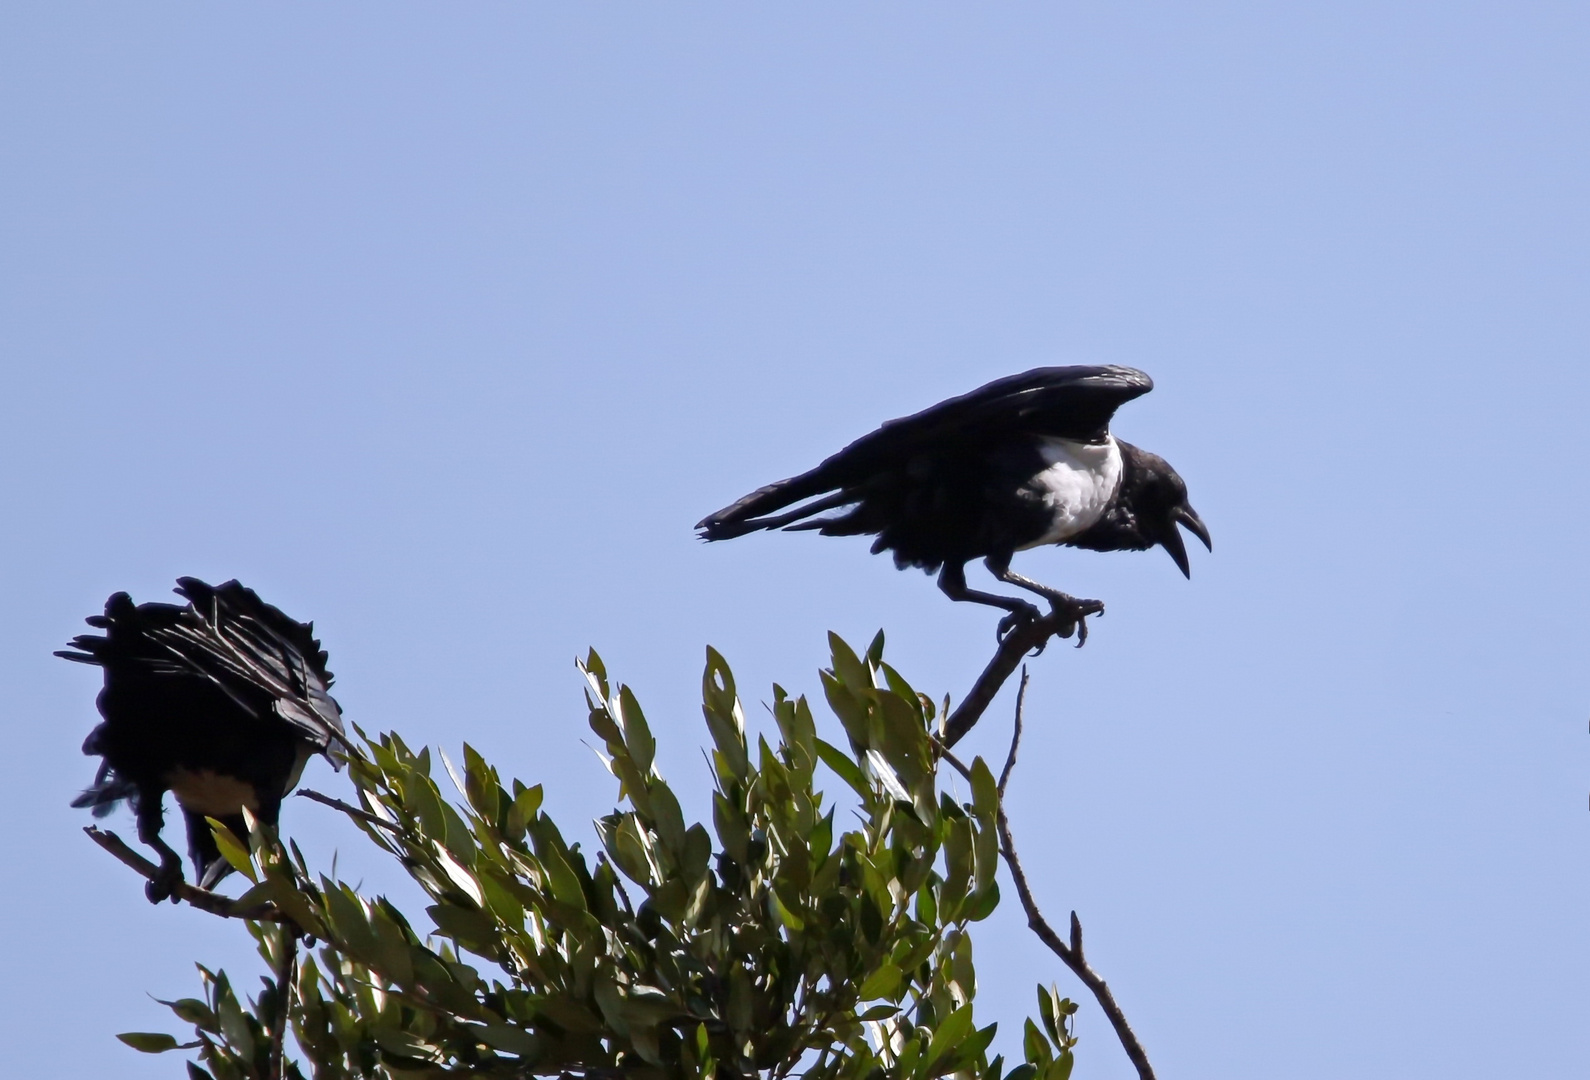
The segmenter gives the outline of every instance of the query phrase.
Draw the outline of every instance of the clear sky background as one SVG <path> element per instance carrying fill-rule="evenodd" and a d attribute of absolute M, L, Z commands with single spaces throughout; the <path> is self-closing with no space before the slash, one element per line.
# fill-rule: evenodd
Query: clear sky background
<path fill-rule="evenodd" d="M 697 688 L 707 642 L 734 662 L 753 718 L 772 681 L 817 695 L 828 629 L 861 643 L 884 626 L 892 661 L 925 690 L 961 694 L 992 652 L 994 612 L 950 602 L 858 541 L 770 534 L 704 547 L 691 523 L 751 488 L 803 469 L 880 422 L 1037 364 L 1118 362 L 1150 371 L 1158 389 L 1121 412 L 1115 431 L 1175 463 L 1216 540 L 1185 582 L 1164 554 L 1027 553 L 1017 569 L 1110 605 L 1084 651 L 1055 647 L 1033 662 L 1028 744 L 1011 793 L 1018 840 L 1051 916 L 1080 912 L 1090 947 L 1166 1079 L 1574 1077 L 1590 1072 L 1586 489 L 1590 252 L 1590 7 L 1512 2 L 573 5 L 8 3 L 0 17 L 0 719 L 1 1038 L 9 1075 L 172 1077 L 180 1062 L 126 1051 L 113 1031 L 177 1030 L 152 998 L 194 993 L 196 959 L 257 985 L 241 931 L 187 909 L 150 908 L 132 876 L 84 839 L 69 801 L 93 774 L 78 745 L 94 721 L 95 673 L 50 657 L 114 589 L 162 600 L 178 574 L 239 579 L 322 632 L 349 720 L 455 750 L 466 738 L 511 773 L 547 784 L 549 805 L 577 836 L 616 792 L 590 751 L 574 657 L 593 644 L 649 708 L 671 780 L 705 789 Z M 1085 993 L 1023 929 L 1012 899 L 978 938 L 982 1013 L 1002 1021 L 1006 1049 L 1040 979 Z M 298 799 L 283 815 L 290 832 L 374 888 L 395 882 L 330 812 Z M 1079 1015 L 1082 1080 L 1131 1075 L 1092 1002 Z M 1008 695 L 967 742 L 976 753 L 1003 754 Z M 345 782 L 320 764 L 307 782 L 337 792 Z"/>

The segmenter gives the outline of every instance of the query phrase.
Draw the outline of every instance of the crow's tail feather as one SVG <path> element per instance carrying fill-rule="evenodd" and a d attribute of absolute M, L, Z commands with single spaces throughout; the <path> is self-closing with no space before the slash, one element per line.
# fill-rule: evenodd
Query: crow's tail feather
<path fill-rule="evenodd" d="M 708 541 L 727 540 L 755 531 L 781 528 L 820 512 L 854 501 L 854 496 L 840 491 L 782 514 L 772 513 L 830 490 L 832 486 L 810 473 L 763 487 L 702 520 L 696 527 L 701 538 Z"/>

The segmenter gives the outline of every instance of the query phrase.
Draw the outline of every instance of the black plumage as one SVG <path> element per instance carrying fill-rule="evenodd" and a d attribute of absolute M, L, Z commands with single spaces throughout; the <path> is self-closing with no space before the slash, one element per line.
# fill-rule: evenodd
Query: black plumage
<path fill-rule="evenodd" d="M 161 853 L 160 876 L 148 886 L 149 899 L 159 902 L 181 878 L 181 858 L 161 839 L 164 793 L 173 791 L 186 820 L 190 851 L 199 883 L 208 888 L 227 872 L 205 817 L 221 819 L 236 835 L 247 836 L 243 808 L 274 826 L 283 797 L 294 788 L 308 758 L 318 752 L 337 762 L 332 749 L 347 746 L 339 704 L 328 694 L 333 678 L 311 625 L 295 621 L 234 580 L 214 587 L 194 578 L 180 578 L 176 590 L 189 604 L 135 603 L 122 591 L 108 598 L 104 615 L 85 620 L 105 633 L 79 635 L 58 657 L 102 667 L 105 681 L 96 703 L 103 720 L 85 740 L 83 753 L 103 758 L 95 782 L 72 803 L 102 816 L 125 798 L 134 807 L 141 840 Z"/>
<path fill-rule="evenodd" d="M 1098 601 L 1080 600 L 1009 571 L 1014 552 L 1047 543 L 1104 551 L 1165 548 L 1185 575 L 1191 572 L 1179 525 L 1210 546 L 1208 531 L 1188 503 L 1185 483 L 1163 458 L 1113 438 L 1108 429 L 1117 407 L 1153 389 L 1148 375 L 1128 367 L 1046 367 L 1004 378 L 910 416 L 887 422 L 803 474 L 760 488 L 696 525 L 705 540 L 724 540 L 762 529 L 815 530 L 825 535 L 874 535 L 873 552 L 891 551 L 898 568 L 913 566 L 939 575 L 939 587 L 954 599 L 985 603 L 1010 612 L 1000 623 L 1001 634 L 1039 612 L 1026 601 L 967 588 L 964 564 L 980 557 L 998 579 L 1041 595 L 1077 621 L 1103 608 Z"/>

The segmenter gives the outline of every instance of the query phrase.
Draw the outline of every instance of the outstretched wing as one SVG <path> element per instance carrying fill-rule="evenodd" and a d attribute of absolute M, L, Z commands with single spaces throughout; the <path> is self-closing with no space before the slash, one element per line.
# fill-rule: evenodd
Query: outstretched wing
<path fill-rule="evenodd" d="M 332 743 L 348 746 L 339 706 L 329 693 L 333 678 L 311 624 L 298 623 L 234 580 L 213 587 L 195 578 L 180 578 L 176 592 L 190 602 L 187 606 L 150 603 L 135 606 L 125 592 L 113 595 L 107 603 L 105 615 L 89 618 L 90 625 L 106 630 L 106 635 L 80 635 L 71 641 L 75 651 L 58 651 L 60 657 L 107 668 L 107 677 L 120 676 L 208 680 L 251 717 L 264 720 L 267 712 L 291 727 L 297 736 L 317 751 L 328 754 Z"/>
<path fill-rule="evenodd" d="M 1001 379 L 907 417 L 885 422 L 879 429 L 855 441 L 806 473 L 763 487 L 702 520 L 696 527 L 705 540 L 727 539 L 757 530 L 779 528 L 862 498 L 871 484 L 909 467 L 913 458 L 929 450 L 936 454 L 952 454 L 961 449 L 971 451 L 996 439 L 1030 433 L 1094 443 L 1106 437 L 1110 420 L 1120 405 L 1151 390 L 1153 381 L 1142 371 L 1118 366 L 1069 366 L 1041 368 Z M 815 497 L 813 501 L 781 515 L 774 512 Z"/>

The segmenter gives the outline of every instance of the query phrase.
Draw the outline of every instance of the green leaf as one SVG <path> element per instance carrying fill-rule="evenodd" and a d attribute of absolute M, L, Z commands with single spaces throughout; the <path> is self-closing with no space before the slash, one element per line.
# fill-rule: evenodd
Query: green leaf
<path fill-rule="evenodd" d="M 960 914 L 969 922 L 978 922 L 987 918 L 996 909 L 1000 899 L 998 883 L 991 881 L 986 887 L 973 893 L 964 906 Z"/>
<path fill-rule="evenodd" d="M 539 1056 L 541 1051 L 541 1042 L 534 1034 L 522 1028 L 507 1024 L 491 1023 L 480 1026 L 469 1025 L 464 1028 L 492 1048 L 533 1060 Z"/>
<path fill-rule="evenodd" d="M 943 846 L 946 868 L 945 881 L 940 896 L 942 908 L 947 918 L 956 918 L 968 892 L 973 868 L 973 823 L 969 818 L 951 820 Z"/>
<path fill-rule="evenodd" d="M 686 833 L 683 856 L 679 863 L 690 881 L 703 880 L 707 872 L 712 852 L 711 838 L 704 827 L 699 824 L 692 824 Z"/>
<path fill-rule="evenodd" d="M 218 849 L 223 857 L 232 868 L 254 882 L 259 882 L 258 874 L 252 862 L 249 850 L 246 844 L 236 837 L 226 825 L 214 818 L 206 817 Z"/>
<path fill-rule="evenodd" d="M 736 694 L 732 673 L 723 657 L 710 647 L 707 651 L 707 662 L 702 681 L 703 711 L 711 736 L 730 776 L 743 781 L 749 777 L 750 768 L 746 745 L 744 716 Z"/>
<path fill-rule="evenodd" d="M 848 644 L 835 633 L 829 632 L 828 637 L 831 653 L 832 671 L 839 681 L 853 692 L 872 689 L 873 684 L 869 670 Z"/>
<path fill-rule="evenodd" d="M 178 1018 L 200 1029 L 214 1033 L 217 1029 L 217 1022 L 214 1013 L 204 1001 L 194 998 L 183 998 L 172 1001 L 158 1000 L 172 1010 Z"/>
<path fill-rule="evenodd" d="M 979 817 L 990 824 L 994 821 L 998 807 L 998 796 L 997 783 L 987 764 L 980 756 L 973 761 L 970 780 L 973 794 L 973 805 Z"/>
<path fill-rule="evenodd" d="M 1044 1080 L 1068 1080 L 1072 1072 L 1074 1064 L 1074 1056 L 1071 1050 L 1067 1049 L 1062 1051 L 1056 1059 L 1046 1070 Z"/>
<path fill-rule="evenodd" d="M 950 1050 L 949 1054 L 944 1061 L 940 1062 L 940 1071 L 957 1071 L 980 1058 L 997 1033 L 997 1023 L 974 1032 Z M 996 1076 L 998 1070 L 991 1070 Z"/>
<path fill-rule="evenodd" d="M 413 984 L 413 970 L 408 943 L 402 929 L 387 908 L 379 904 L 372 906 L 370 924 L 374 933 L 377 965 L 380 971 L 399 986 L 407 987 Z"/>
<path fill-rule="evenodd" d="M 852 745 L 858 749 L 865 747 L 870 743 L 868 728 L 869 711 L 866 703 L 841 680 L 830 672 L 822 670 L 819 674 L 826 699 L 831 709 L 840 720 Z"/>
<path fill-rule="evenodd" d="M 367 960 L 373 957 L 377 950 L 375 933 L 370 926 L 363 902 L 345 886 L 337 885 L 323 879 L 324 910 L 339 943 L 361 959 Z"/>
<path fill-rule="evenodd" d="M 922 698 L 898 671 L 888 664 L 875 665 L 880 667 L 890 692 L 909 706 L 919 728 L 924 718 L 922 711 Z"/>
<path fill-rule="evenodd" d="M 829 855 L 832 845 L 833 827 L 835 810 L 831 808 L 828 813 L 814 823 L 807 839 L 808 847 L 811 853 L 814 866 L 824 860 Z"/>
<path fill-rule="evenodd" d="M 491 823 L 495 824 L 499 810 L 495 800 L 500 794 L 500 788 L 495 779 L 494 773 L 479 752 L 466 742 L 463 746 L 465 765 L 466 794 L 471 806 Z"/>
<path fill-rule="evenodd" d="M 515 796 L 508 815 L 508 832 L 510 839 L 516 843 L 521 842 L 530 823 L 535 820 L 543 797 L 543 787 L 539 784 L 532 787 L 522 789 Z"/>
<path fill-rule="evenodd" d="M 682 811 L 670 787 L 660 780 L 653 780 L 650 786 L 651 810 L 657 829 L 658 837 L 675 862 L 683 862 L 686 832 Z"/>
<path fill-rule="evenodd" d="M 245 911 L 272 901 L 277 888 L 272 881 L 268 880 L 248 889 L 234 900 L 232 911 Z"/>
<path fill-rule="evenodd" d="M 577 666 L 592 682 L 594 690 L 603 698 L 608 697 L 607 672 L 604 664 L 594 648 L 589 650 L 586 660 L 582 663 L 577 662 Z"/>
<path fill-rule="evenodd" d="M 859 766 L 847 755 L 831 744 L 819 738 L 817 742 L 818 754 L 823 763 L 868 803 L 874 798 L 873 790 Z"/>
<path fill-rule="evenodd" d="M 550 843 L 538 844 L 538 854 L 547 873 L 550 890 L 554 898 L 581 911 L 587 910 L 586 899 L 580 880 L 557 847 Z"/>
<path fill-rule="evenodd" d="M 930 1073 L 934 1064 L 955 1048 L 971 1033 L 973 1026 L 972 1005 L 969 1003 L 957 1009 L 939 1025 L 933 1036 L 924 1059 L 927 1063 Z"/>
<path fill-rule="evenodd" d="M 805 928 L 805 922 L 783 902 L 775 889 L 768 889 L 768 895 L 770 904 L 777 918 L 788 930 L 798 932 Z"/>
<path fill-rule="evenodd" d="M 143 1053 L 156 1054 L 179 1048 L 180 1044 L 172 1035 L 164 1033 L 138 1032 L 119 1033 L 116 1037 L 125 1044 Z"/>
<path fill-rule="evenodd" d="M 750 1031 L 753 1018 L 755 992 L 750 978 L 744 967 L 737 963 L 729 971 L 729 992 L 726 1012 L 730 1026 L 737 1033 L 745 1033 Z"/>
<path fill-rule="evenodd" d="M 891 765 L 878 750 L 869 749 L 865 752 L 866 760 L 872 772 L 881 782 L 888 793 L 896 800 L 909 803 L 910 794 Z"/>
<path fill-rule="evenodd" d="M 598 833 L 609 856 L 617 867 L 631 880 L 638 884 L 645 885 L 653 884 L 655 879 L 644 839 L 633 813 L 611 814 L 597 823 Z"/>
<path fill-rule="evenodd" d="M 627 685 L 619 689 L 618 708 L 618 718 L 624 733 L 626 746 L 637 767 L 643 775 L 649 773 L 655 756 L 655 740 L 646 721 L 638 701 Z"/>
<path fill-rule="evenodd" d="M 886 963 L 873 972 L 862 984 L 858 992 L 859 999 L 865 1001 L 883 998 L 894 998 L 904 975 L 899 967 L 891 963 Z"/>
<path fill-rule="evenodd" d="M 874 667 L 881 665 L 884 651 L 885 639 L 884 629 L 880 628 L 866 650 L 865 658 Z"/>
<path fill-rule="evenodd" d="M 1024 1055 L 1027 1062 L 1035 1066 L 1045 1068 L 1053 1061 L 1053 1055 L 1048 1042 L 1036 1024 L 1029 1017 L 1024 1024 Z"/>
<path fill-rule="evenodd" d="M 433 781 L 418 772 L 412 772 L 407 778 L 404 786 L 405 802 L 427 836 L 439 842 L 445 842 L 447 826 L 439 793 Z"/>
<path fill-rule="evenodd" d="M 587 700 L 589 708 L 588 725 L 602 740 L 612 753 L 627 755 L 627 750 L 624 746 L 622 730 L 610 713 L 606 698 L 592 698 L 588 693 Z"/>
<path fill-rule="evenodd" d="M 247 1015 L 227 984 L 217 981 L 217 1013 L 222 1035 L 228 1044 L 243 1057 L 250 1058 L 254 1055 L 256 1046 Z"/>
<path fill-rule="evenodd" d="M 427 912 L 441 933 L 458 940 L 461 944 L 482 955 L 489 955 L 496 935 L 496 928 L 490 917 L 483 912 L 443 903 L 428 907 Z M 396 974 L 386 967 L 385 950 L 378 950 L 378 956 L 370 958 L 379 961 L 384 973 Z"/>
<path fill-rule="evenodd" d="M 446 847 L 439 846 L 434 849 L 436 862 L 450 883 L 458 890 L 468 897 L 478 906 L 484 904 L 484 896 L 479 884 L 472 872 L 454 857 L 453 853 Z"/>
<path fill-rule="evenodd" d="M 714 826 L 723 848 L 734 861 L 742 864 L 748 861 L 750 838 L 749 825 L 739 807 L 732 803 L 721 794 L 713 793 L 713 812 Z"/>
<path fill-rule="evenodd" d="M 294 920 L 302 930 L 315 936 L 325 936 L 323 923 L 303 891 L 287 875 L 279 865 L 267 864 L 265 868 L 266 881 L 271 885 L 270 899 Z"/>
<path fill-rule="evenodd" d="M 1063 1045 L 1064 1039 L 1061 1033 L 1055 1006 L 1058 999 L 1058 994 L 1052 993 L 1050 989 L 1039 984 L 1037 988 L 1037 995 L 1040 1015 L 1045 1029 L 1050 1039 L 1057 1045 Z"/>

